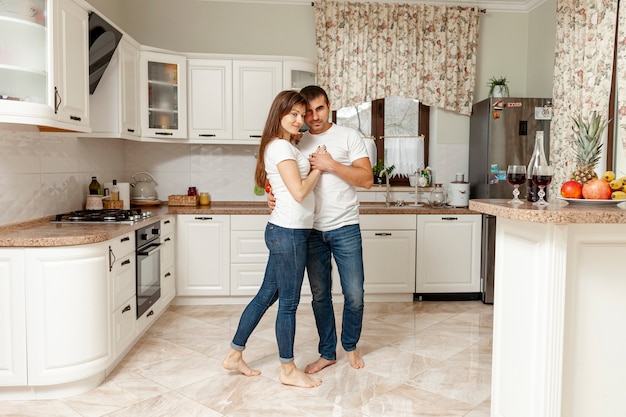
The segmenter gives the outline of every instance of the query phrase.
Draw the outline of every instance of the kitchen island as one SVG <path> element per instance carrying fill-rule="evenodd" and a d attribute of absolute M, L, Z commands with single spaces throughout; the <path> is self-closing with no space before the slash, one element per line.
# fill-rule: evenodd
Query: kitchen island
<path fill-rule="evenodd" d="M 626 315 L 626 275 L 624 267 L 624 254 L 626 250 L 626 210 L 608 202 L 597 205 L 555 203 L 543 208 L 537 208 L 526 202 L 518 206 L 507 204 L 505 200 L 470 200 L 470 210 L 496 216 L 496 246 L 491 416 L 496 417 L 576 417 L 624 415 L 626 407 L 626 369 L 624 358 L 626 350 L 626 328 L 621 322 Z"/>

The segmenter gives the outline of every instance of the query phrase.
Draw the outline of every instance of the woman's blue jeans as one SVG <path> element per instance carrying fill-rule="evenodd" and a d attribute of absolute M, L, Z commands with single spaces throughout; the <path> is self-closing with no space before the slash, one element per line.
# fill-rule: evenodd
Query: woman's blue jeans
<path fill-rule="evenodd" d="M 361 334 L 363 317 L 364 301 L 364 275 L 360 226 L 356 224 L 346 226 L 330 231 L 323 232 L 312 230 L 308 240 L 307 265 L 307 270 L 313 298 L 312 305 L 320 340 L 318 348 L 322 358 L 329 360 L 336 360 L 336 351 L 337 339 L 334 312 L 332 300 L 331 253 L 337 264 L 344 301 L 342 324 L 341 342 L 345 351 L 349 352 L 355 350 Z"/>
<path fill-rule="evenodd" d="M 247 306 L 242 314 L 236 333 L 231 343 L 232 349 L 243 350 L 252 332 L 256 327 L 267 309 L 278 299 L 279 303 L 275 327 L 276 336 L 279 350 L 279 357 L 281 362 L 288 362 L 294 359 L 293 349 L 295 336 L 296 316 L 306 262 L 307 250 L 307 241 L 311 229 L 294 229 L 284 228 L 268 223 L 265 232 L 265 241 L 269 251 L 269 256 L 262 285 L 256 295 Z"/>

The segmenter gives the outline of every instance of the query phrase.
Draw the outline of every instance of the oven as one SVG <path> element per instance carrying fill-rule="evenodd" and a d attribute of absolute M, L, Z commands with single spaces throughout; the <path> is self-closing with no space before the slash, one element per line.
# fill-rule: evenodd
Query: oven
<path fill-rule="evenodd" d="M 161 293 L 160 282 L 160 277 L 161 273 L 160 268 L 160 222 L 156 222 L 136 230 L 136 289 L 137 311 L 137 318 L 141 317 L 159 298 Z"/>

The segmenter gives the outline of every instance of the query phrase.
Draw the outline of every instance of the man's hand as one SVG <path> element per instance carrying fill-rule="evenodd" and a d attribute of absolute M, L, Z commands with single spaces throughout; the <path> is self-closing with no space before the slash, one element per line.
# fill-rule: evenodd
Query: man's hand
<path fill-rule="evenodd" d="M 309 161 L 311 165 L 311 169 L 318 169 L 322 171 L 327 171 L 332 172 L 333 170 L 334 164 L 336 164 L 330 153 L 328 153 L 325 146 L 317 148 L 316 152 L 309 155 Z"/>
<path fill-rule="evenodd" d="M 275 207 L 276 203 L 276 200 L 272 192 L 271 191 L 271 187 L 269 192 L 267 192 L 267 197 L 268 207 L 273 211 Z"/>

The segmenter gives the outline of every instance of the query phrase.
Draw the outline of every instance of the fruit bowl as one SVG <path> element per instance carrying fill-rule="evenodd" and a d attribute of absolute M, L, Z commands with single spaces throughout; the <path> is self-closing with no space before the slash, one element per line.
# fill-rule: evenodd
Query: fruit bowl
<path fill-rule="evenodd" d="M 557 199 L 560 200 L 565 201 L 569 204 L 580 205 L 616 205 L 620 203 L 624 202 L 624 200 L 599 199 L 588 199 L 580 198 L 582 199 L 571 198 L 567 198 L 558 196 Z"/>

